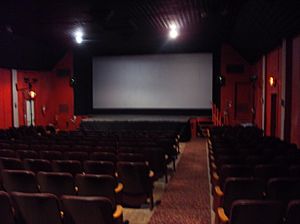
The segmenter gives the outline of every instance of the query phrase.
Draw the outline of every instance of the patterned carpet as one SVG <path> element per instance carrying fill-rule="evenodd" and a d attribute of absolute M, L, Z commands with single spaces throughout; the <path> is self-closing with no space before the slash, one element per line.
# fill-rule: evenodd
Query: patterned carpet
<path fill-rule="evenodd" d="M 161 204 L 156 208 L 152 217 L 151 216 L 150 224 L 207 224 L 211 222 L 210 202 L 208 178 L 206 148 L 204 139 L 194 139 L 186 145 L 185 149 L 175 175 L 168 185 L 166 191 L 163 195 Z"/>

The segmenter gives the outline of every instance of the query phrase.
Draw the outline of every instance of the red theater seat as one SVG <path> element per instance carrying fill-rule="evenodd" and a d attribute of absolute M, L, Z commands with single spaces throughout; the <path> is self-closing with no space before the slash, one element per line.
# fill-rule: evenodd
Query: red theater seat
<path fill-rule="evenodd" d="M 27 224 L 62 224 L 61 211 L 60 213 L 58 199 L 53 194 L 39 193 L 26 193 L 14 192 L 11 193 L 14 204 L 16 207 L 16 211 L 18 223 Z"/>
<path fill-rule="evenodd" d="M 121 224 L 123 219 L 123 214 L 122 207 L 119 206 L 115 211 L 111 202 L 108 198 L 102 197 L 93 197 L 71 196 L 63 196 L 62 199 L 63 205 L 65 209 L 66 217 L 69 217 L 71 223 L 82 224 L 91 224 L 95 223 L 108 224 Z"/>

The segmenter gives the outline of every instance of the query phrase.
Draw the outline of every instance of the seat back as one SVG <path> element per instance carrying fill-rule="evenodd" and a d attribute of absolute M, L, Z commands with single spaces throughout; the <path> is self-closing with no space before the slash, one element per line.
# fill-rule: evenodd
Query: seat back
<path fill-rule="evenodd" d="M 74 176 L 79 173 L 82 173 L 82 167 L 80 161 L 74 160 L 54 160 L 53 162 L 52 160 L 52 165 L 53 171 L 58 172 L 66 172 L 70 173 Z"/>
<path fill-rule="evenodd" d="M 272 178 L 268 180 L 267 189 L 267 195 L 269 199 L 275 200 L 279 200 L 287 204 L 289 200 L 298 199 L 300 199 L 300 179 L 290 178 Z"/>
<path fill-rule="evenodd" d="M 26 169 L 32 171 L 36 173 L 40 171 L 43 171 L 48 172 L 52 171 L 52 167 L 50 162 L 48 160 L 40 159 L 25 159 L 24 161 L 24 165 Z"/>
<path fill-rule="evenodd" d="M 292 177 L 296 178 L 300 178 L 300 165 L 291 165 L 289 168 L 289 175 Z"/>
<path fill-rule="evenodd" d="M 39 193 L 28 193 L 12 192 L 11 195 L 16 208 L 18 223 L 27 224 L 62 224 L 58 202 L 58 200 L 55 196 L 51 194 Z"/>
<path fill-rule="evenodd" d="M 281 203 L 277 201 L 273 201 L 251 200 L 236 200 L 233 204 L 231 211 L 230 220 L 230 224 L 282 224 L 283 218 L 284 208 Z"/>
<path fill-rule="evenodd" d="M 224 187 L 224 194 L 222 203 L 222 207 L 224 208 L 226 214 L 230 216 L 230 211 L 232 204 L 235 200 L 244 199 L 255 199 L 259 200 L 263 198 L 265 190 L 265 187 L 263 182 L 258 179 L 248 178 L 238 178 L 232 177 L 226 179 Z"/>
<path fill-rule="evenodd" d="M 83 196 L 99 196 L 106 197 L 110 199 L 114 208 L 115 208 L 116 204 L 116 199 L 115 192 L 114 190 L 117 185 L 116 180 L 112 176 L 106 175 L 100 175 L 90 174 L 82 175 L 84 174 L 79 174 L 77 175 L 76 176 L 76 185 L 78 188 L 78 195 Z"/>
<path fill-rule="evenodd" d="M 62 199 L 63 205 L 65 209 L 66 217 L 69 217 L 71 219 L 71 223 L 82 224 L 90 224 L 94 223 L 113 224 L 113 207 L 109 199 L 102 197 L 92 197 L 72 196 L 63 196 Z"/>
<path fill-rule="evenodd" d="M 6 192 L 2 191 L 0 191 L 0 216 L 1 224 L 13 224 L 15 223 L 14 218 L 13 210 L 11 204 L 10 198 L 8 194 Z"/>
<path fill-rule="evenodd" d="M 89 157 L 87 152 L 74 151 L 72 152 L 66 152 L 65 155 L 66 159 L 71 160 L 77 160 L 82 162 L 86 160 L 88 160 Z"/>
<path fill-rule="evenodd" d="M 30 171 L 20 170 L 4 170 L 2 171 L 3 185 L 4 189 L 9 192 L 17 191 L 22 192 L 31 193 L 35 193 L 39 192 L 37 186 L 36 177 L 34 173 Z"/>
<path fill-rule="evenodd" d="M 118 159 L 118 161 L 122 161 L 135 162 L 145 162 L 145 158 L 143 154 L 139 153 L 119 153 L 117 157 Z"/>
<path fill-rule="evenodd" d="M 37 175 L 37 179 L 40 186 L 40 191 L 46 193 L 50 193 L 54 194 L 59 197 L 63 195 L 76 195 L 76 193 L 74 181 L 73 177 L 70 173 L 54 172 L 39 172 Z"/>
<path fill-rule="evenodd" d="M 220 182 L 222 188 L 225 184 L 226 178 L 231 177 L 249 177 L 253 176 L 253 170 L 251 167 L 242 165 L 224 165 L 221 167 L 220 174 Z"/>
<path fill-rule="evenodd" d="M 21 160 L 16 158 L 7 158 L 1 157 L 0 160 L 0 170 L 6 169 L 19 170 L 23 170 L 25 169 L 23 164 Z"/>
<path fill-rule="evenodd" d="M 148 176 L 149 174 L 149 168 L 145 163 L 135 162 L 118 162 L 117 165 L 117 170 L 118 176 L 121 182 L 123 183 L 124 187 L 123 191 L 124 193 L 133 194 L 141 194 L 150 193 L 152 190 L 152 183 Z"/>
<path fill-rule="evenodd" d="M 145 156 L 145 160 L 149 162 L 149 166 L 151 170 L 155 173 L 157 177 L 160 177 L 164 175 L 167 175 L 167 163 L 165 150 L 164 150 L 161 148 L 149 147 L 145 147 L 143 150 Z"/>
<path fill-rule="evenodd" d="M 105 161 L 93 161 L 89 160 L 91 161 L 85 161 L 84 164 L 84 171 L 88 174 L 105 174 L 110 175 L 114 177 L 115 175 L 116 169 L 115 171 L 115 166 L 113 162 Z"/>
<path fill-rule="evenodd" d="M 10 149 L 1 149 L 0 152 L 0 157 L 12 158 L 16 158 L 17 156 L 15 151 Z"/>
<path fill-rule="evenodd" d="M 39 157 L 38 153 L 36 151 L 30 150 L 18 150 L 16 151 L 19 158 L 23 160 L 24 159 L 38 159 Z"/>
<path fill-rule="evenodd" d="M 283 177 L 288 176 L 287 172 L 286 167 L 285 167 L 278 165 L 266 164 L 262 164 L 264 165 L 259 165 L 255 166 L 254 171 L 254 176 L 263 180 L 267 183 L 268 179 L 276 177 Z"/>
<path fill-rule="evenodd" d="M 285 224 L 291 224 L 300 223 L 300 200 L 292 200 L 294 201 L 290 201 L 287 207 L 286 220 Z"/>
<path fill-rule="evenodd" d="M 51 161 L 54 160 L 62 160 L 63 158 L 63 156 L 61 152 L 59 151 L 40 151 L 40 158 L 43 159 Z"/>
<path fill-rule="evenodd" d="M 117 160 L 117 158 L 115 154 L 114 153 L 106 152 L 94 152 L 90 154 L 90 158 L 91 160 L 102 161 L 109 161 L 114 163 L 115 164 Z"/>

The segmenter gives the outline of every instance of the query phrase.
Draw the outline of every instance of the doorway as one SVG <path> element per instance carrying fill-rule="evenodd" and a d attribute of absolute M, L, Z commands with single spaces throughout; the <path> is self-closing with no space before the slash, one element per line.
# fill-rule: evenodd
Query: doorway
<path fill-rule="evenodd" d="M 27 126 L 34 126 L 35 124 L 35 117 L 34 104 L 34 100 L 26 100 L 26 122 Z"/>
<path fill-rule="evenodd" d="M 277 124 L 276 126 L 277 120 L 277 94 L 272 94 L 271 97 L 271 118 L 270 123 L 271 121 L 270 126 L 271 136 L 276 136 L 276 132 Z"/>

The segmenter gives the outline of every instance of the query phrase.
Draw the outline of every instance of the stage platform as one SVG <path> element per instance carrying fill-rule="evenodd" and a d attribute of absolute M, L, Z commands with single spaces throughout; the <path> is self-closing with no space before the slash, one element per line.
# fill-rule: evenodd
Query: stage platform
<path fill-rule="evenodd" d="M 174 115 L 176 116 L 168 115 L 92 115 L 82 120 L 84 122 L 178 122 L 183 123 L 187 122 L 191 119 L 200 119 L 205 121 L 209 121 L 212 119 L 209 117 L 200 117 L 196 115 L 195 116 L 191 115 L 186 116 L 180 115 Z"/>

